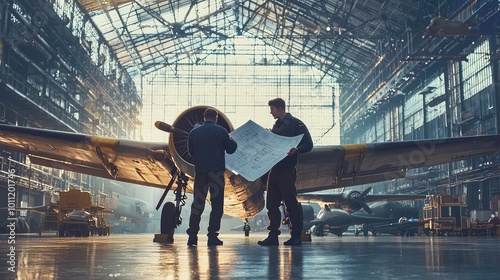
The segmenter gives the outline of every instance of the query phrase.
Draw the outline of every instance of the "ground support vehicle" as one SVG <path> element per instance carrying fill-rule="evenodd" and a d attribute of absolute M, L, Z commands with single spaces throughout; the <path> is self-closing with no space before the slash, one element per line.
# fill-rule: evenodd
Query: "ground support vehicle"
<path fill-rule="evenodd" d="M 59 237 L 70 236 L 109 235 L 111 231 L 108 219 L 109 212 L 105 207 L 92 204 L 92 196 L 90 192 L 85 192 L 78 189 L 70 189 L 72 190 L 59 192 L 59 199 L 52 212 L 48 212 L 44 214 L 42 230 L 52 229 L 57 230 Z"/>

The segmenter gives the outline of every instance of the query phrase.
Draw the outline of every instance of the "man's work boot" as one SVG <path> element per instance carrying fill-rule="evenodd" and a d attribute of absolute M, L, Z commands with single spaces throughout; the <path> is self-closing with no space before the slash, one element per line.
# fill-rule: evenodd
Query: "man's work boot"
<path fill-rule="evenodd" d="M 187 244 L 189 246 L 197 246 L 197 243 L 198 239 L 196 235 L 189 235 L 189 236 Z"/>
<path fill-rule="evenodd" d="M 278 237 L 280 233 L 280 231 L 275 231 L 271 230 L 267 238 L 261 241 L 258 241 L 258 245 L 265 246 L 275 246 L 279 245 L 279 242 Z"/>
<path fill-rule="evenodd" d="M 208 246 L 219 245 L 223 245 L 223 241 L 222 241 L 216 237 L 209 237 L 207 243 Z"/>
<path fill-rule="evenodd" d="M 279 245 L 279 241 L 277 236 L 275 237 L 270 237 L 270 236 L 265 239 L 261 241 L 258 241 L 258 245 L 265 246 L 275 246 Z"/>
<path fill-rule="evenodd" d="M 292 236 L 290 239 L 284 242 L 284 245 L 288 245 L 293 246 L 302 245 L 302 241 L 300 237 L 296 237 Z"/>
<path fill-rule="evenodd" d="M 292 232 L 291 234 L 291 238 L 285 242 L 284 241 L 284 245 L 294 246 L 301 245 L 302 245 L 301 234 L 301 232 Z"/>
<path fill-rule="evenodd" d="M 218 237 L 219 234 L 216 232 L 209 232 L 207 235 L 208 239 L 207 244 L 208 246 L 217 245 L 223 245 L 223 241 L 221 241 Z"/>

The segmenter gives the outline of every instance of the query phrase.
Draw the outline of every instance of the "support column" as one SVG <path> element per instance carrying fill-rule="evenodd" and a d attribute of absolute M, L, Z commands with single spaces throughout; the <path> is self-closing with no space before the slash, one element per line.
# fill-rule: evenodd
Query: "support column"
<path fill-rule="evenodd" d="M 500 130 L 499 128 L 500 122 L 500 74 L 499 70 L 500 58 L 500 53 L 497 49 L 498 45 L 498 36 L 492 35 L 489 40 L 490 44 L 490 52 L 497 51 L 496 53 L 491 53 L 491 58 L 492 74 L 493 84 L 495 108 L 496 132 L 498 134 Z"/>

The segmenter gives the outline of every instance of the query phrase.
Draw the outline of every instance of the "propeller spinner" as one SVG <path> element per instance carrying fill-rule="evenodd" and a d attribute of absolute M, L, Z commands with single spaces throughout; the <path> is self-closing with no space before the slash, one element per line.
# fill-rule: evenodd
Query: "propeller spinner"
<path fill-rule="evenodd" d="M 364 199 L 369 192 L 371 191 L 372 187 L 369 187 L 366 189 L 361 193 L 357 191 L 353 191 L 349 196 L 349 200 L 352 205 L 358 205 L 362 207 L 368 214 L 372 214 L 373 212 L 366 202 L 365 203 Z"/>

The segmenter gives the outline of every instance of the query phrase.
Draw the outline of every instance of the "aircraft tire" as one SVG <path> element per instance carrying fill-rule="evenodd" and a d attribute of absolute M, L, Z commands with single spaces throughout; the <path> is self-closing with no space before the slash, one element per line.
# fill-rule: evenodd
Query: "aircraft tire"
<path fill-rule="evenodd" d="M 165 203 L 162 210 L 161 219 L 161 234 L 167 234 L 168 236 L 168 242 L 173 242 L 173 238 L 175 227 L 175 222 L 174 220 L 176 212 L 177 211 L 175 206 L 173 202 L 168 202 L 166 203 Z"/>

